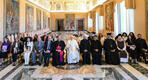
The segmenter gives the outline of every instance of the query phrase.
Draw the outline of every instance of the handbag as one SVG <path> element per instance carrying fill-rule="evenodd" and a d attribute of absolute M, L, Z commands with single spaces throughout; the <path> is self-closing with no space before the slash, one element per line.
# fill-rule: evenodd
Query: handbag
<path fill-rule="evenodd" d="M 122 51 L 118 52 L 120 53 L 120 58 L 127 58 L 127 54 L 126 51 Z"/>

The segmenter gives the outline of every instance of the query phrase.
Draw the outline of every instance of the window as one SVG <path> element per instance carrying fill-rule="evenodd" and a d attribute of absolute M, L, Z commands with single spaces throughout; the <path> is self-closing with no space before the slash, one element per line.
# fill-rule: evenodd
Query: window
<path fill-rule="evenodd" d="M 93 21 L 90 17 L 89 15 L 88 18 L 88 28 L 94 27 L 93 26 Z"/>
<path fill-rule="evenodd" d="M 115 8 L 114 19 L 114 30 L 116 36 L 118 34 L 124 32 L 130 33 L 128 32 L 134 32 L 134 9 L 126 9 L 125 5 L 125 1 L 123 1 L 119 4 L 116 4 Z"/>
<path fill-rule="evenodd" d="M 99 16 L 99 30 L 103 30 L 103 29 L 104 25 L 103 27 L 104 23 L 103 20 L 103 16 Z"/>
<path fill-rule="evenodd" d="M 99 15 L 97 11 L 96 13 L 96 33 L 98 33 L 99 27 Z"/>
<path fill-rule="evenodd" d="M 134 32 L 134 9 L 127 9 L 127 22 L 128 26 L 127 24 L 127 28 L 128 34 L 130 32 Z"/>

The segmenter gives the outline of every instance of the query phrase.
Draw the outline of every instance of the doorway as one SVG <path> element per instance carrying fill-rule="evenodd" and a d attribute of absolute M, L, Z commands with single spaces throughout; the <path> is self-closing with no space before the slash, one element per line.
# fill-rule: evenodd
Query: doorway
<path fill-rule="evenodd" d="M 77 29 L 77 30 L 82 31 L 84 30 L 84 19 L 76 19 Z"/>
<path fill-rule="evenodd" d="M 61 31 L 64 30 L 64 19 L 56 19 L 56 29 L 57 31 Z"/>

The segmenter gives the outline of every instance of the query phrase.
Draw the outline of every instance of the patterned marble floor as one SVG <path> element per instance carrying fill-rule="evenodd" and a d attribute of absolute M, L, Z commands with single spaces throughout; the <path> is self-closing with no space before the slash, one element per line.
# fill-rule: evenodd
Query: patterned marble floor
<path fill-rule="evenodd" d="M 2 68 L 1 67 L 0 76 L 0 80 L 148 80 L 148 65 L 147 65 L 143 63 L 139 63 L 137 64 L 122 64 L 117 66 L 109 65 L 85 65 L 83 66 L 78 64 L 74 65 L 68 65 L 56 67 L 51 66 L 47 67 L 37 66 L 23 66 L 22 64 L 15 66 L 17 67 L 12 66 L 12 64 L 8 64 L 8 65 Z"/>

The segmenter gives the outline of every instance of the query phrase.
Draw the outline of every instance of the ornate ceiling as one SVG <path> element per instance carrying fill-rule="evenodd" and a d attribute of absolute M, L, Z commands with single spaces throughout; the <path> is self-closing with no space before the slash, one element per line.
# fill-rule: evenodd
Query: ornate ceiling
<path fill-rule="evenodd" d="M 47 10 L 50 12 L 87 12 L 99 5 L 100 5 L 107 1 L 108 0 L 27 0 Z"/>

